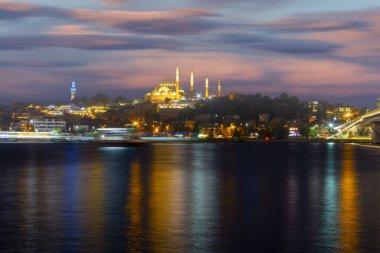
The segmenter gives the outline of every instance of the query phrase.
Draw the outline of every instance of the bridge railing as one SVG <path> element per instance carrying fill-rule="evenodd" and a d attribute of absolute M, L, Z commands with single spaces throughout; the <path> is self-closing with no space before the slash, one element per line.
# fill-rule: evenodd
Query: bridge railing
<path fill-rule="evenodd" d="M 327 139 L 334 139 L 336 138 L 345 131 L 346 131 L 354 127 L 360 123 L 364 121 L 363 120 L 369 117 L 372 117 L 378 114 L 380 115 L 380 108 L 368 112 L 352 120 L 344 125 L 343 126 L 338 132 L 328 137 Z"/>

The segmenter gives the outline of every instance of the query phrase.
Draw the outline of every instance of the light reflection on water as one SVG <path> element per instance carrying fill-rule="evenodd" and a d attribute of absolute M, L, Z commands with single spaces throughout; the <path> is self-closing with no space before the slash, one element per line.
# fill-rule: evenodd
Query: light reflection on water
<path fill-rule="evenodd" d="M 353 146 L 343 146 L 342 169 L 340 187 L 340 234 L 340 252 L 359 252 L 359 234 L 360 230 L 359 219 L 358 192 L 357 183 L 356 168 L 353 154 L 354 150 Z"/>
<path fill-rule="evenodd" d="M 99 148 L 83 145 L 54 144 L 50 145 L 0 145 L 0 151 L 3 155 L 0 182 L 0 252 L 246 252 L 369 252 L 380 251 L 380 245 L 366 238 L 376 238 L 380 220 L 373 216 L 380 207 L 380 185 L 375 182 L 380 177 L 379 158 L 380 151 L 356 146 L 325 144 L 193 144 L 159 144 L 140 149 L 124 148 Z"/>
<path fill-rule="evenodd" d="M 338 159 L 336 156 L 336 146 L 331 143 L 327 143 L 327 152 L 325 164 L 323 193 L 322 194 L 322 207 L 323 205 L 322 218 L 323 220 L 320 235 L 321 238 L 320 247 L 327 251 L 334 252 L 339 246 L 337 243 L 339 232 L 337 227 L 338 219 L 337 214 L 338 216 L 338 188 L 339 184 L 338 179 Z"/>

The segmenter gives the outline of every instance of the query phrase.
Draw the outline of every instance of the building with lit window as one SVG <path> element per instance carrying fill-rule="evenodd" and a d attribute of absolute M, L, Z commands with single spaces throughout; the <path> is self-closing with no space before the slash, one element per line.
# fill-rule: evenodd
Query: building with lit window
<path fill-rule="evenodd" d="M 61 120 L 47 119 L 34 119 L 30 121 L 31 126 L 32 125 L 35 132 L 46 132 L 61 131 L 66 129 L 66 121 Z"/>

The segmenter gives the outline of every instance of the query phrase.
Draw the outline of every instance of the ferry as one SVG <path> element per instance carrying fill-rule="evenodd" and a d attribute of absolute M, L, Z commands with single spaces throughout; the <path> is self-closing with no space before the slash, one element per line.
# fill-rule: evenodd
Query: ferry
<path fill-rule="evenodd" d="M 123 146 L 127 147 L 131 146 L 132 147 L 141 146 L 147 144 L 147 142 L 139 138 L 134 128 L 98 128 L 95 132 L 95 142 L 100 145 L 103 146 Z"/>

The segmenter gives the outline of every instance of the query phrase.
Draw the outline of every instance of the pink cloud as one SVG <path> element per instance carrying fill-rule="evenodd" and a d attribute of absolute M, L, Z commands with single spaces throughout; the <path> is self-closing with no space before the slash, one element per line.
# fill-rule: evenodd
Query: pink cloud
<path fill-rule="evenodd" d="M 115 5 L 121 4 L 129 1 L 127 0 L 102 0 L 100 1 L 106 4 Z"/>
<path fill-rule="evenodd" d="M 16 12 L 27 12 L 35 9 L 39 7 L 40 6 L 35 4 L 23 2 L 13 2 L 5 0 L 1 1 L 0 0 L 1 6 L 0 4 L 0 9 L 1 11 Z"/>
<path fill-rule="evenodd" d="M 206 17 L 212 17 L 215 15 L 205 10 L 197 9 L 165 10 L 166 11 L 132 11 L 106 10 L 102 11 L 86 9 L 79 9 L 77 10 L 72 10 L 70 13 L 71 18 L 82 21 L 87 21 L 103 25 L 136 32 L 143 33 L 149 35 L 157 33 L 160 34 L 185 34 L 199 32 L 213 28 L 216 24 L 209 20 L 202 19 Z"/>
<path fill-rule="evenodd" d="M 180 74 L 181 86 L 185 89 L 189 89 L 190 73 L 192 70 L 195 74 L 196 90 L 203 90 L 204 86 L 204 81 L 207 76 L 210 80 L 211 89 L 215 89 L 218 79 L 222 80 L 223 85 L 229 83 L 229 90 L 233 90 L 235 84 L 228 81 L 227 79 L 234 76 L 240 79 L 257 80 L 262 78 L 262 71 L 259 67 L 255 66 L 248 60 L 243 59 L 238 56 L 224 53 L 208 53 L 205 55 L 202 53 L 194 53 L 166 52 L 166 57 L 162 57 L 163 51 L 159 50 L 148 50 L 143 52 L 131 52 L 125 53 L 121 52 L 109 59 L 104 59 L 77 69 L 78 73 L 82 71 L 88 73 L 95 73 L 99 76 L 97 82 L 101 83 L 104 82 L 109 87 L 120 89 L 124 89 L 127 94 L 129 89 L 143 89 L 147 92 L 153 89 L 159 83 L 165 81 L 173 81 L 175 78 L 175 68 L 178 64 L 180 68 Z M 221 64 L 228 60 L 229 64 Z"/>
<path fill-rule="evenodd" d="M 85 9 L 72 10 L 72 16 L 75 18 L 84 20 L 95 21 L 112 25 L 119 24 L 130 21 L 160 20 L 175 19 L 179 18 L 192 17 L 197 17 L 214 16 L 209 12 L 204 10 L 196 9 L 171 10 L 159 11 L 131 11 L 109 10 L 99 11 L 95 10 Z"/>
<path fill-rule="evenodd" d="M 321 86 L 339 85 L 344 86 L 360 83 L 380 82 L 380 76 L 375 72 L 363 66 L 351 63 L 343 62 L 335 60 L 323 59 L 304 59 L 290 58 L 291 57 L 280 60 L 269 60 L 264 63 L 266 68 L 278 72 L 282 73 L 282 81 L 289 84 L 293 83 L 301 87 L 308 87 L 316 85 Z"/>
<path fill-rule="evenodd" d="M 104 35 L 104 33 L 100 31 L 93 30 L 87 26 L 83 25 L 59 25 L 57 26 L 53 26 L 49 27 L 45 34 L 54 35 Z"/>
<path fill-rule="evenodd" d="M 375 9 L 352 12 L 337 13 L 315 14 L 307 16 L 303 15 L 293 18 L 265 24 L 265 27 L 283 29 L 286 31 L 300 32 L 293 35 L 303 39 L 316 40 L 329 43 L 333 43 L 341 46 L 341 48 L 335 51 L 337 56 L 346 57 L 370 57 L 378 54 L 377 52 L 379 48 L 380 40 L 380 8 Z"/>

